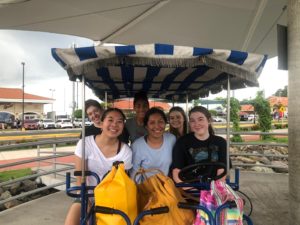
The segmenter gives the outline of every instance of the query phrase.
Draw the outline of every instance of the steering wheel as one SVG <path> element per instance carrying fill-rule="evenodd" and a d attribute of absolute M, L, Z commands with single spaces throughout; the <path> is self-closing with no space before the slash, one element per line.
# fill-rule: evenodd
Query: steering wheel
<path fill-rule="evenodd" d="M 179 173 L 179 177 L 182 181 L 186 183 L 201 182 L 208 182 L 212 180 L 217 180 L 221 178 L 225 175 L 226 175 L 227 169 L 225 164 L 224 163 L 216 162 L 201 162 L 199 163 L 193 164 L 188 166 L 181 169 Z M 221 174 L 217 175 L 217 171 L 220 169 L 223 169 L 223 172 Z"/>

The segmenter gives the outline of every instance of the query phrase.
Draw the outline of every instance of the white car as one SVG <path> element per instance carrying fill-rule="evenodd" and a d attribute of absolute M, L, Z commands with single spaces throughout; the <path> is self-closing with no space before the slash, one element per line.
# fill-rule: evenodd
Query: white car
<path fill-rule="evenodd" d="M 249 114 L 248 117 L 248 121 L 253 121 L 255 117 L 256 120 L 258 116 L 253 114 Z"/>
<path fill-rule="evenodd" d="M 221 122 L 225 123 L 226 121 L 227 120 L 221 117 L 213 117 L 213 122 Z"/>
<path fill-rule="evenodd" d="M 81 129 L 82 125 L 82 119 L 75 119 L 73 123 L 74 127 L 80 127 Z M 89 126 L 92 125 L 92 121 L 91 123 L 88 119 L 85 119 L 85 126 Z"/>
<path fill-rule="evenodd" d="M 56 128 L 56 126 L 53 120 L 49 119 L 45 119 L 40 121 L 39 122 L 39 127 L 42 129 L 52 129 Z"/>
<path fill-rule="evenodd" d="M 73 128 L 73 125 L 70 119 L 60 119 L 56 121 L 56 128 Z"/>

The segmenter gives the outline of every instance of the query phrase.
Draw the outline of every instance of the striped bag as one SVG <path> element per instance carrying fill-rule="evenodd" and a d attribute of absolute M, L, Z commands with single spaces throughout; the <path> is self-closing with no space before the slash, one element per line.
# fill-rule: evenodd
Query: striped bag
<path fill-rule="evenodd" d="M 212 190 L 202 190 L 200 193 L 200 204 L 208 209 L 212 214 L 215 218 L 215 212 L 217 208 L 228 201 L 234 201 L 238 207 L 234 208 L 226 209 L 221 212 L 220 225 L 243 225 L 242 219 L 243 215 L 243 201 L 231 188 L 231 187 L 221 180 L 212 181 L 210 186 Z M 209 222 L 208 215 L 201 210 L 198 210 L 194 225 L 210 225 Z"/>

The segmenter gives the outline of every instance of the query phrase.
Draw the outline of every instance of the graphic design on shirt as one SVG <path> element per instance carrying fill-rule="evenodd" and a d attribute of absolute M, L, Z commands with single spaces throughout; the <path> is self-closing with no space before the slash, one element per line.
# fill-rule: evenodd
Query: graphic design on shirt
<path fill-rule="evenodd" d="M 191 148 L 188 150 L 195 162 L 196 163 L 198 163 L 204 161 L 208 161 L 210 159 L 211 162 L 217 162 L 219 158 L 218 151 L 218 146 L 212 145 L 208 147 L 192 148 Z M 209 158 L 209 152 L 211 155 Z"/>

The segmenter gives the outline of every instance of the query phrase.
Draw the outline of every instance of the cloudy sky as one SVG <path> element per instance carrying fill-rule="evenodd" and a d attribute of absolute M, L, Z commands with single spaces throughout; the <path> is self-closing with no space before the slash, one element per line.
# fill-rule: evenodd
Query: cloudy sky
<path fill-rule="evenodd" d="M 49 89 L 55 90 L 52 97 L 56 100 L 53 106 L 54 110 L 62 113 L 64 111 L 70 112 L 71 110 L 70 105 L 72 101 L 72 83 L 68 81 L 68 76 L 64 69 L 61 68 L 51 56 L 51 48 L 69 48 L 75 42 L 79 47 L 93 45 L 92 41 L 88 39 L 71 36 L 37 32 L 9 31 L 0 31 L 0 86 L 3 87 L 22 88 L 22 66 L 21 62 L 25 62 L 25 92 L 51 98 L 52 93 Z M 87 97 L 97 98 L 88 89 L 87 89 Z M 45 110 L 46 112 L 51 110 L 52 105 L 46 105 Z M 82 93 L 79 89 L 79 95 Z"/>
<path fill-rule="evenodd" d="M 51 97 L 53 93 L 48 89 L 55 89 L 52 97 L 56 100 L 53 106 L 54 110 L 58 112 L 71 112 L 70 106 L 72 101 L 72 84 L 68 79 L 67 73 L 55 62 L 51 55 L 51 48 L 69 48 L 74 43 L 79 47 L 88 46 L 93 45 L 92 41 L 84 38 L 47 33 L 18 31 L 10 31 L 0 30 L 0 87 L 22 88 L 22 67 L 21 62 L 25 62 L 25 92 L 47 97 Z M 264 90 L 266 98 L 276 92 L 279 88 L 283 88 L 288 82 L 288 76 L 286 71 L 281 71 L 277 70 L 277 59 L 273 58 L 268 61 L 259 79 L 260 88 L 250 88 L 239 90 L 234 92 L 235 97 L 241 100 L 247 98 L 254 98 L 257 90 Z M 86 88 L 86 97 L 97 99 L 88 88 Z M 225 97 L 227 92 L 222 93 L 208 97 L 211 99 L 217 96 Z M 46 112 L 51 110 L 51 105 L 46 105 L 45 110 Z M 81 102 L 80 97 L 80 90 L 79 93 L 79 102 Z"/>

